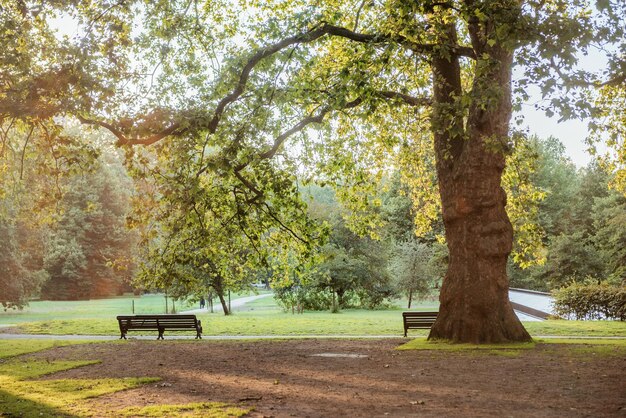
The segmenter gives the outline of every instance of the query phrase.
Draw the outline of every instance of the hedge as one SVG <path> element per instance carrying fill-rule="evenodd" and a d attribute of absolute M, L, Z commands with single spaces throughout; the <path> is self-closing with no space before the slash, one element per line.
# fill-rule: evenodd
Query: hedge
<path fill-rule="evenodd" d="M 554 298 L 554 307 L 557 315 L 570 319 L 614 319 L 622 321 L 626 320 L 626 286 L 620 286 L 610 285 L 606 283 L 592 284 L 586 284 L 574 283 L 566 287 L 553 291 L 552 294 Z"/>

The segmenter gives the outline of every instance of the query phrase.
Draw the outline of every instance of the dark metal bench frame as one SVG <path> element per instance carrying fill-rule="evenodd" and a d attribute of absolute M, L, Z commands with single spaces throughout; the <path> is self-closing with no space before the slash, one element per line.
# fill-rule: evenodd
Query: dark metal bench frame
<path fill-rule="evenodd" d="M 121 315 L 117 317 L 121 335 L 119 339 L 126 339 L 127 332 L 131 330 L 157 330 L 159 334 L 157 338 L 163 340 L 163 334 L 166 329 L 176 331 L 182 331 L 192 329 L 196 329 L 196 339 L 201 339 L 202 328 L 201 321 L 197 319 L 195 315 Z"/>
<path fill-rule="evenodd" d="M 416 311 L 411 311 L 409 312 L 403 312 L 404 337 L 407 337 L 407 333 L 408 329 L 430 329 L 434 323 L 437 317 L 438 313 L 437 311 L 420 312 Z"/>

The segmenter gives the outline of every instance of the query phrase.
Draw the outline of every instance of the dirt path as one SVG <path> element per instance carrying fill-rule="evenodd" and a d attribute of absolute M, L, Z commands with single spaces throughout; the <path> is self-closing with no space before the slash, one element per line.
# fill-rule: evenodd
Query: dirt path
<path fill-rule="evenodd" d="M 482 352 L 405 351 L 393 350 L 404 340 L 331 340 L 174 342 L 129 341 L 123 344 L 96 344 L 62 347 L 32 355 L 49 359 L 100 359 L 103 363 L 55 374 L 52 378 L 78 378 L 148 376 L 162 377 L 162 384 L 151 385 L 94 400 L 92 410 L 113 411 L 130 405 L 175 404 L 193 402 L 222 401 L 255 408 L 251 416 L 300 417 L 404 417 L 409 416 L 432 417 L 472 416 L 501 417 L 603 417 L 626 416 L 626 387 L 623 380 L 626 370 L 624 351 L 595 353 L 579 346 L 551 344 L 507 355 Z"/>

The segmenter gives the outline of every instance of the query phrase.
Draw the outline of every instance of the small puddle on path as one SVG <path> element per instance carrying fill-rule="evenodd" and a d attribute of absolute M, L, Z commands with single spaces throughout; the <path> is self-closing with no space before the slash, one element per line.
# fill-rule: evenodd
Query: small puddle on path
<path fill-rule="evenodd" d="M 366 358 L 369 356 L 361 354 L 338 353 L 337 353 L 321 353 L 317 354 L 313 354 L 309 356 L 318 357 L 322 357 L 341 358 Z"/>

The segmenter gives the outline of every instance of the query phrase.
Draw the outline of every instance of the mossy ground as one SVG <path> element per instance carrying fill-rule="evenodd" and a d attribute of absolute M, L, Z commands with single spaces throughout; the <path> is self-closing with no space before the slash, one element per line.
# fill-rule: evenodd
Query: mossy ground
<path fill-rule="evenodd" d="M 445 341 L 429 341 L 425 338 L 416 338 L 398 347 L 397 350 L 426 350 L 460 352 L 467 353 L 486 353 L 495 355 L 516 357 L 526 350 L 548 347 L 551 345 L 569 345 L 567 353 L 571 355 L 608 356 L 626 356 L 626 339 L 564 338 L 547 338 L 537 339 L 532 342 L 528 343 L 490 344 L 456 344 Z"/>

